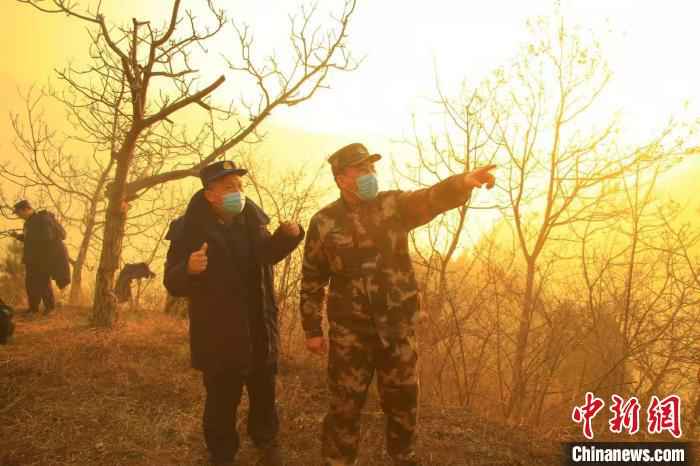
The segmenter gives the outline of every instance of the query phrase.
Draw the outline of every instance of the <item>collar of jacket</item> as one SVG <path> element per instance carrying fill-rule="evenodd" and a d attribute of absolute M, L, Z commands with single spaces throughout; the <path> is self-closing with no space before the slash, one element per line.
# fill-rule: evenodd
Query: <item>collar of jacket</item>
<path fill-rule="evenodd" d="M 341 191 L 341 193 L 337 202 L 341 208 L 349 212 L 360 210 L 364 201 L 360 200 L 357 203 L 353 204 L 347 201 Z"/>
<path fill-rule="evenodd" d="M 377 202 L 382 193 L 381 191 L 376 197 L 370 200 L 361 200 L 357 203 L 353 204 L 347 201 L 341 192 L 341 194 L 336 202 L 336 207 L 342 212 L 362 212 L 372 208 Z"/>

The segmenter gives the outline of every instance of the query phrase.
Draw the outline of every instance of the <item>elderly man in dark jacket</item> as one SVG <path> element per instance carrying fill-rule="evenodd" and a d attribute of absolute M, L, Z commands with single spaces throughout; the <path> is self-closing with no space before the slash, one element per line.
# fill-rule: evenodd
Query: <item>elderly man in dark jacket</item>
<path fill-rule="evenodd" d="M 164 283 L 171 295 L 189 298 L 190 340 L 193 367 L 202 371 L 206 393 L 203 427 L 206 444 L 214 464 L 232 464 L 239 446 L 239 440 L 235 426 L 236 412 L 245 384 L 250 403 L 248 433 L 261 454 L 260 465 L 283 465 L 282 453 L 276 438 L 279 429 L 275 401 L 275 383 L 278 349 L 277 308 L 274 295 L 272 265 L 280 261 L 293 251 L 303 239 L 304 233 L 299 225 L 285 222 L 271 235 L 267 228 L 270 218 L 256 205 L 244 196 L 241 178 L 248 170 L 238 168 L 232 161 L 221 161 L 205 167 L 201 173 L 204 188 L 193 196 L 183 217 L 173 222 L 167 236 L 171 241 L 165 268 Z"/>
<path fill-rule="evenodd" d="M 25 221 L 23 234 L 11 234 L 14 238 L 24 242 L 23 259 L 26 269 L 26 288 L 29 306 L 29 312 L 37 312 L 42 301 L 46 314 L 55 308 L 55 302 L 51 282 L 53 278 L 61 290 L 70 283 L 70 268 L 67 250 L 64 243 L 66 233 L 53 214 L 45 210 L 35 211 L 27 200 L 22 200 L 15 204 L 14 213 Z"/>

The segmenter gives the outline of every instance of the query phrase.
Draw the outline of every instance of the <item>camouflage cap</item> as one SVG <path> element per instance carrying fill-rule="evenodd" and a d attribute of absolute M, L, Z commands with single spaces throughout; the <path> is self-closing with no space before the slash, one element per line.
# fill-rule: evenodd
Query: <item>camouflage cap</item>
<path fill-rule="evenodd" d="M 381 155 L 377 154 L 370 154 L 366 147 L 362 144 L 358 143 L 353 143 L 343 147 L 331 155 L 328 159 L 328 161 L 332 168 L 333 173 L 336 174 L 348 167 L 359 164 L 367 160 L 374 162 L 381 159 Z"/>

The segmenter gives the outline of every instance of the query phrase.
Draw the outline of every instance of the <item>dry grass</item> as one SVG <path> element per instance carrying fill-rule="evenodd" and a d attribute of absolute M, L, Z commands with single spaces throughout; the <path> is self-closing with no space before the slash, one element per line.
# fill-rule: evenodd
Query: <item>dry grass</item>
<path fill-rule="evenodd" d="M 97 331 L 88 327 L 84 309 L 63 308 L 49 317 L 18 317 L 16 335 L 9 345 L 0 348 L 0 423 L 2 427 L 0 465 L 202 465 L 207 463 L 200 424 L 203 401 L 203 390 L 199 373 L 190 369 L 186 322 L 159 315 L 132 316 L 112 331 Z M 534 438 L 519 430 L 491 424 L 462 410 L 439 411 L 425 407 L 421 409 L 420 451 L 427 465 L 515 465 L 560 464 L 555 443 L 537 444 Z M 295 362 L 287 361 L 281 366 L 278 390 L 282 428 L 281 440 L 287 451 L 289 465 L 302 466 L 318 464 L 320 422 L 326 406 L 324 371 L 317 361 L 302 358 Z M 364 414 L 361 465 L 390 465 L 383 451 L 383 420 L 374 394 Z M 238 465 L 253 464 L 252 447 L 243 434 L 244 441 Z M 239 418 L 239 430 L 244 432 L 246 407 L 244 401 Z"/>

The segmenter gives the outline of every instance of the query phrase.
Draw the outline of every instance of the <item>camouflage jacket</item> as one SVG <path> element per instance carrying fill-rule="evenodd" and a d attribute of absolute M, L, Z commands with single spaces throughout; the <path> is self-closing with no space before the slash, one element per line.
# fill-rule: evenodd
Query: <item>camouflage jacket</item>
<path fill-rule="evenodd" d="M 470 198 L 471 190 L 464 187 L 463 176 L 456 175 L 428 188 L 415 191 L 387 191 L 379 193 L 374 200 L 352 207 L 341 198 L 323 208 L 312 217 L 307 233 L 303 261 L 300 303 L 302 323 L 307 338 L 322 335 L 322 310 L 327 285 L 330 289 L 326 306 L 328 318 L 331 324 L 339 324 L 355 332 L 376 332 L 384 342 L 412 333 L 419 305 L 418 288 L 409 251 L 408 234 L 412 229 L 425 224 L 441 213 L 464 204 Z"/>

